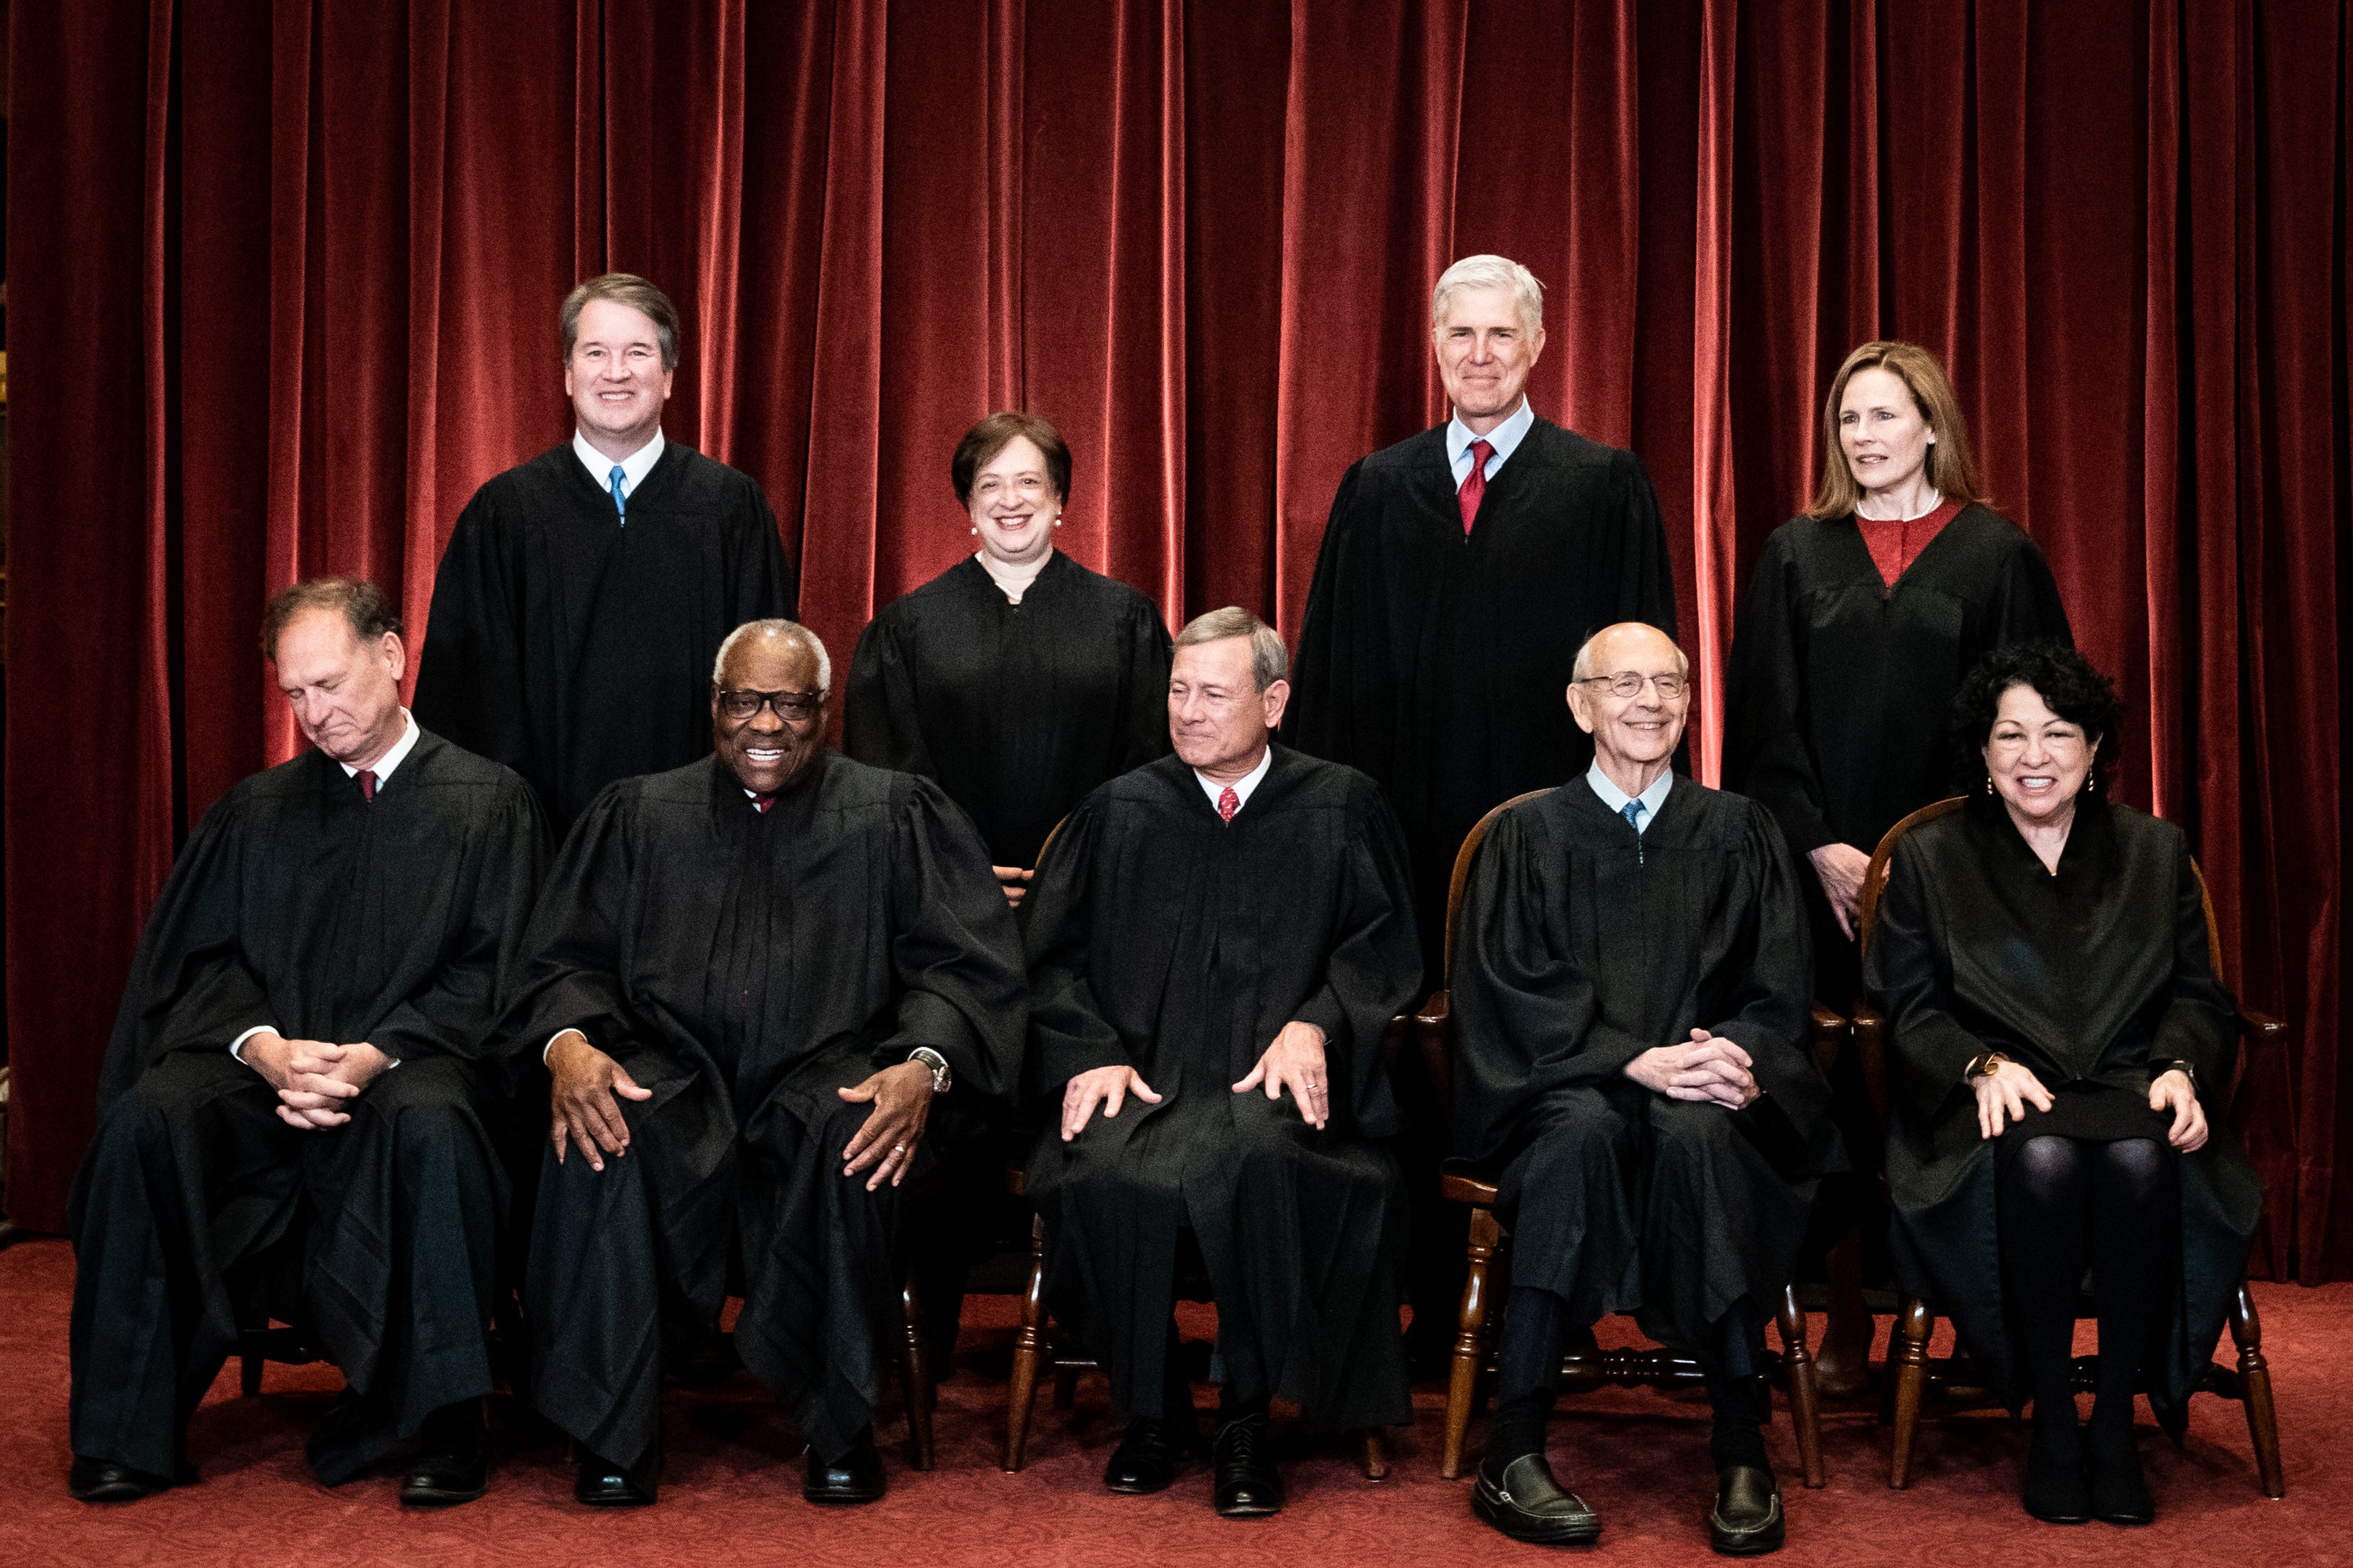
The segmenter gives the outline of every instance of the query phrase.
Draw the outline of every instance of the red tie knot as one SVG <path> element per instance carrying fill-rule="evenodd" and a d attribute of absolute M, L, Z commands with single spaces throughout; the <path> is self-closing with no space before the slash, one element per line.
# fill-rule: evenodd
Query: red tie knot
<path fill-rule="evenodd" d="M 774 803 L 776 795 L 772 793 L 754 793 L 752 797 L 752 803 L 758 813 L 765 814 Z"/>
<path fill-rule="evenodd" d="M 372 803 L 377 785 L 377 775 L 372 771 L 363 771 L 357 776 L 364 801 Z"/>
<path fill-rule="evenodd" d="M 1458 491 L 1458 500 L 1463 530 L 1467 536 L 1472 531 L 1486 486 L 1485 468 L 1493 450 L 1492 443 L 1481 437 L 1472 441 L 1467 449 L 1472 459 L 1469 470 Z"/>
<path fill-rule="evenodd" d="M 1240 808 L 1240 801 L 1236 790 L 1229 785 L 1222 790 L 1217 804 L 1221 819 L 1229 824 Z"/>

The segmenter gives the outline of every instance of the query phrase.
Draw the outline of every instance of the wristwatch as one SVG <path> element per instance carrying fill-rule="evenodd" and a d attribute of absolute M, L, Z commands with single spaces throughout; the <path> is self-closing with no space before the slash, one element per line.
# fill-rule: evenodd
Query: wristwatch
<path fill-rule="evenodd" d="M 1978 1079 L 1992 1076 L 2000 1066 L 2009 1062 L 2010 1058 L 1999 1051 L 1987 1051 L 1971 1059 L 1964 1070 L 1964 1081 L 1973 1081 Z"/>
<path fill-rule="evenodd" d="M 2152 1080 L 2169 1071 L 2179 1071 L 2189 1081 L 2194 1095 L 2200 1091 L 2200 1086 L 2194 1065 L 2188 1061 L 2176 1059 L 2169 1061 L 2157 1061 L 2150 1064 L 2153 1068 Z"/>
<path fill-rule="evenodd" d="M 907 1061 L 923 1063 L 931 1072 L 933 1094 L 939 1095 L 948 1092 L 954 1084 L 953 1072 L 947 1060 L 938 1052 L 927 1047 L 919 1047 L 910 1052 Z"/>

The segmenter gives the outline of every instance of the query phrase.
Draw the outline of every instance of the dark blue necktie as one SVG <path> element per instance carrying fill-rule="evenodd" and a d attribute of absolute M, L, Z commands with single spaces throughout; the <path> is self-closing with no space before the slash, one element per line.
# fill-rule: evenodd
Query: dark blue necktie
<path fill-rule="evenodd" d="M 625 470 L 621 465 L 617 464 L 612 467 L 609 476 L 609 487 L 622 526 L 626 526 L 627 498 L 624 487 Z"/>
<path fill-rule="evenodd" d="M 1621 814 L 1630 827 L 1641 833 L 1639 819 L 1647 809 L 1643 802 L 1638 798 L 1630 800 L 1621 810 Z"/>

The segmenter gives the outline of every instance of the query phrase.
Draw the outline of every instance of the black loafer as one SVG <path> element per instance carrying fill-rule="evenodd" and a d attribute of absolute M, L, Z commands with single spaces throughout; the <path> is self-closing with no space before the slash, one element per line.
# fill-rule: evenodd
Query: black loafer
<path fill-rule="evenodd" d="M 849 1452 L 832 1462 L 821 1458 L 813 1445 L 808 1451 L 804 1496 L 810 1502 L 828 1505 L 869 1503 L 880 1500 L 887 1490 L 884 1468 L 870 1427 L 861 1431 Z"/>
<path fill-rule="evenodd" d="M 491 1468 L 491 1447 L 483 1403 L 477 1398 L 433 1411 L 423 1426 L 420 1450 L 404 1474 L 398 1489 L 403 1504 L 447 1505 L 476 1500 L 487 1492 Z"/>
<path fill-rule="evenodd" d="M 1213 1503 L 1219 1516 L 1233 1518 L 1261 1518 L 1278 1513 L 1285 1502 L 1282 1480 L 1270 1455 L 1269 1419 L 1263 1413 L 1235 1417 L 1220 1425 L 1213 1447 Z"/>
<path fill-rule="evenodd" d="M 1171 1486 L 1183 1461 L 1196 1454 L 1199 1447 L 1198 1427 L 1195 1420 L 1138 1416 L 1130 1423 L 1124 1436 L 1107 1462 L 1103 1477 L 1105 1486 L 1113 1492 L 1130 1495 L 1154 1494 Z"/>
<path fill-rule="evenodd" d="M 1747 1466 L 1731 1466 L 1720 1472 L 1717 1497 L 1708 1521 L 1711 1547 L 1721 1555 L 1756 1555 L 1778 1550 L 1785 1542 L 1785 1521 L 1778 1482 L 1769 1469 Z"/>
<path fill-rule="evenodd" d="M 2090 1514 L 2098 1521 L 2119 1525 L 2144 1525 L 2154 1521 L 2154 1504 L 2136 1445 L 2127 1432 L 2120 1440 L 2103 1441 L 2095 1436 L 2085 1444 Z"/>
<path fill-rule="evenodd" d="M 586 1505 L 598 1507 L 628 1507 L 650 1505 L 657 1500 L 656 1489 L 638 1487 L 621 1467 L 585 1449 L 581 1451 L 575 1488 L 575 1500 Z"/>
<path fill-rule="evenodd" d="M 2033 1426 L 2025 1468 L 2021 1503 L 2031 1516 L 2049 1523 L 2073 1524 L 2087 1522 L 2092 1516 L 2092 1500 L 2085 1471 L 2080 1429 L 2071 1423 L 2038 1423 Z"/>
<path fill-rule="evenodd" d="M 1559 1486 L 1543 1454 L 1524 1455 L 1497 1468 L 1491 1458 L 1479 1466 L 1472 1498 L 1473 1514 L 1513 1539 L 1533 1543 L 1561 1545 L 1589 1544 L 1598 1539 L 1602 1528 L 1600 1517 L 1581 1498 Z"/>
<path fill-rule="evenodd" d="M 175 1479 L 144 1472 L 113 1462 L 76 1455 L 71 1461 L 69 1477 L 69 1494 L 77 1500 L 91 1503 L 132 1501 L 174 1486 Z"/>

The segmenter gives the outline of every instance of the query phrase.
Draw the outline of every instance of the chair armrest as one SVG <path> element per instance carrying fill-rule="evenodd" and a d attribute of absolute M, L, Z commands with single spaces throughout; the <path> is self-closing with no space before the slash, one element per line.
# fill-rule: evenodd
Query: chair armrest
<path fill-rule="evenodd" d="M 2244 1085 L 2263 1059 L 2284 1048 L 2289 1030 L 2284 1021 L 2242 1005 L 2238 1009 L 2237 1021 L 2243 1042 L 2242 1048 L 2234 1053 L 2231 1073 L 2221 1099 L 2222 1113 L 2226 1121 L 2236 1119 L 2239 1099 Z"/>
<path fill-rule="evenodd" d="M 1441 989 L 1432 993 L 1415 1017 L 1426 1078 L 1437 1100 L 1441 1115 L 1451 1121 L 1452 1110 L 1451 1088 L 1451 992 Z"/>
<path fill-rule="evenodd" d="M 1814 1058 L 1819 1070 L 1827 1078 L 1831 1074 L 1841 1047 L 1849 1035 L 1849 1020 L 1816 1003 L 1810 1009 L 1810 1037 Z"/>
<path fill-rule="evenodd" d="M 1886 1067 L 1886 1020 L 1876 1007 L 1866 1002 L 1857 1006 L 1852 1027 L 1858 1060 L 1876 1119 L 1883 1133 L 1889 1120 L 1889 1095 Z"/>

